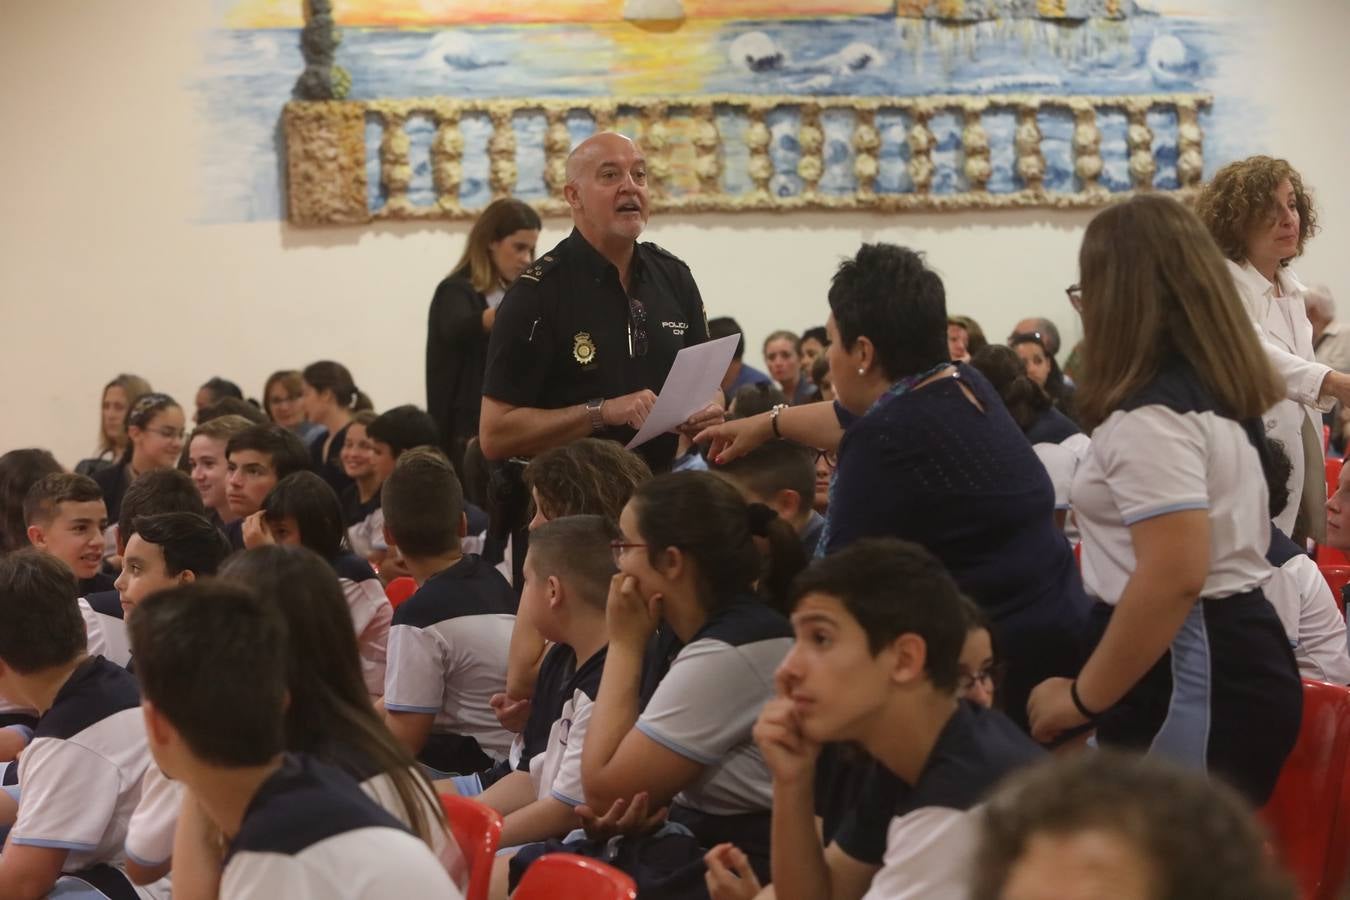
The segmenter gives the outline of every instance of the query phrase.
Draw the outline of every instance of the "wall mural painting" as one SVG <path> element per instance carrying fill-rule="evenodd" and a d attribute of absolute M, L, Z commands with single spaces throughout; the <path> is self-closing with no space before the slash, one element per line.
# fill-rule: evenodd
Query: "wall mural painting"
<path fill-rule="evenodd" d="M 223 19 L 207 37 L 207 61 L 197 89 L 208 131 L 203 219 L 215 222 L 287 218 L 302 225 L 468 216 L 495 197 L 511 192 L 550 213 L 562 212 L 561 165 L 570 147 L 598 128 L 616 128 L 642 141 L 652 161 L 656 207 L 682 210 L 979 208 L 1007 206 L 1090 206 L 1133 189 L 1187 190 L 1222 160 L 1242 153 L 1245 110 L 1214 87 L 1236 26 L 1221 17 L 1134 0 L 278 0 L 219 0 Z"/>

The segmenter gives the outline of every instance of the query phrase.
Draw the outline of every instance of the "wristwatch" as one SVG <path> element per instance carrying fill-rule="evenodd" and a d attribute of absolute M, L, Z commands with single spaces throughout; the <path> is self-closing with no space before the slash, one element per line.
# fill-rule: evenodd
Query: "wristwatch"
<path fill-rule="evenodd" d="M 585 405 L 590 418 L 591 429 L 593 433 L 597 433 L 605 429 L 605 424 L 601 411 L 604 401 L 603 397 L 589 400 Z"/>

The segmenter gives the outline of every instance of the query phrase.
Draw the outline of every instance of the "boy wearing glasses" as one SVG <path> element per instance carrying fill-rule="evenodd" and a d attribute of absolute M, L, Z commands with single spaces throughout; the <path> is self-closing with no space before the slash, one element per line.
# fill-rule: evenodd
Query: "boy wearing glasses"
<path fill-rule="evenodd" d="M 461 486 L 448 459 L 436 449 L 420 448 L 404 451 L 382 489 L 385 539 L 391 548 L 397 548 L 420 589 L 395 610 L 389 634 L 383 703 L 389 728 L 436 777 L 485 771 L 507 756 L 513 736 L 501 726 L 489 703 L 494 694 L 505 692 L 508 648 L 517 608 L 516 594 L 494 567 L 460 548 L 467 527 Z"/>
<path fill-rule="evenodd" d="M 791 442 L 779 440 L 766 443 L 746 455 L 711 468 L 712 472 L 728 480 L 748 502 L 762 503 L 772 508 L 797 531 L 808 559 L 814 556 L 826 520 L 813 507 L 816 485 L 816 459 L 818 451 Z"/>
<path fill-rule="evenodd" d="M 867 539 L 818 561 L 795 583 L 792 621 L 797 641 L 776 674 L 778 696 L 765 706 L 753 733 L 773 776 L 772 845 L 773 893 L 779 898 L 958 900 L 967 896 L 977 823 L 972 813 L 1006 774 L 1043 756 L 1043 751 L 1001 714 L 960 698 L 959 658 L 970 626 L 969 610 L 953 579 L 926 549 L 895 539 Z M 862 792 L 827 847 L 823 849 L 813 814 L 815 769 L 822 742 L 857 741 L 870 755 Z M 761 889 L 739 849 L 723 843 L 707 854 L 709 890 L 714 900 L 754 897 Z"/>

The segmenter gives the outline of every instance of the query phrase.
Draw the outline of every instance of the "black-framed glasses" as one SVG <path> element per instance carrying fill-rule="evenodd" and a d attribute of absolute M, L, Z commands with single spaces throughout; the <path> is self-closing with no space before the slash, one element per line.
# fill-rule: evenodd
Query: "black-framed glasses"
<path fill-rule="evenodd" d="M 648 545 L 644 543 L 637 543 L 625 542 L 621 540 L 612 540 L 610 545 L 614 561 L 616 566 L 620 565 L 621 557 L 625 550 L 635 548 L 646 548 Z"/>
<path fill-rule="evenodd" d="M 816 449 L 816 463 L 818 464 L 823 460 L 828 468 L 832 470 L 837 469 L 838 461 L 837 451 L 832 450 Z"/>
<path fill-rule="evenodd" d="M 1076 283 L 1066 288 L 1065 292 L 1074 309 L 1081 314 L 1082 310 L 1082 290 L 1080 285 Z"/>
<path fill-rule="evenodd" d="M 977 683 L 990 690 L 994 690 L 1002 682 L 1005 666 L 1001 663 L 996 663 L 974 673 L 962 672 L 958 675 L 957 683 L 958 693 L 963 693 L 972 689 Z"/>
<path fill-rule="evenodd" d="M 637 298 L 629 297 L 629 308 L 630 316 L 628 326 L 628 338 L 630 358 L 637 358 L 646 356 L 648 348 L 647 315 L 643 304 Z"/>

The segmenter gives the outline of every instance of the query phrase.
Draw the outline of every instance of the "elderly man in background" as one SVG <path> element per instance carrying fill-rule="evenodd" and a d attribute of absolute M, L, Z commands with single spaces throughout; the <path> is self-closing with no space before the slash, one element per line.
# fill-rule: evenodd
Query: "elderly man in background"
<path fill-rule="evenodd" d="M 1326 285 L 1317 285 L 1307 289 L 1303 295 L 1306 312 L 1313 329 L 1313 343 L 1316 360 L 1338 371 L 1350 373 L 1350 330 L 1336 320 L 1335 302 L 1330 290 Z"/>

